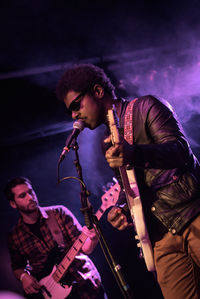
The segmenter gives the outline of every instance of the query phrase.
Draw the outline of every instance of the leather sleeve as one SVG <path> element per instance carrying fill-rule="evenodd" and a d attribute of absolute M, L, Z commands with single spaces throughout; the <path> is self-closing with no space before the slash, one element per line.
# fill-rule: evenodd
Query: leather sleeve
<path fill-rule="evenodd" d="M 180 125 L 177 120 L 170 106 L 167 102 L 162 102 L 151 96 L 145 96 L 137 100 L 134 107 L 133 112 L 134 131 L 135 145 L 129 148 L 132 155 L 132 165 L 139 167 L 146 168 L 163 169 L 182 168 L 186 166 L 190 163 L 191 156 L 191 152 Z"/>

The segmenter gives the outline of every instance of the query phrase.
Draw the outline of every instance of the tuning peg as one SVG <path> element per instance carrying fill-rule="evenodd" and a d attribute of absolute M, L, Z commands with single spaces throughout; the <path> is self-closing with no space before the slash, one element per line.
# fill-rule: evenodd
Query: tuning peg
<path fill-rule="evenodd" d="M 106 186 L 103 185 L 102 187 L 102 191 L 105 193 L 107 190 Z"/>
<path fill-rule="evenodd" d="M 112 182 L 108 182 L 106 185 L 109 190 L 113 185 L 113 183 Z"/>
<path fill-rule="evenodd" d="M 112 178 L 115 184 L 118 183 L 118 180 L 114 177 Z"/>
<path fill-rule="evenodd" d="M 120 188 L 116 186 L 114 189 L 115 192 L 119 192 L 120 190 Z"/>

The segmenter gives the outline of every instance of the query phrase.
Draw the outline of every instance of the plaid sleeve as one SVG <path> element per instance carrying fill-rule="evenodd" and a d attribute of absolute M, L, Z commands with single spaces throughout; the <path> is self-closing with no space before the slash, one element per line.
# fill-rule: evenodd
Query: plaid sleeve
<path fill-rule="evenodd" d="M 25 268 L 27 263 L 26 258 L 22 255 L 21 254 L 18 249 L 17 244 L 19 241 L 18 234 L 17 236 L 16 232 L 12 232 L 14 233 L 10 233 L 8 237 L 8 248 L 11 262 L 11 266 L 13 270 L 13 271 L 17 269 L 23 269 Z"/>

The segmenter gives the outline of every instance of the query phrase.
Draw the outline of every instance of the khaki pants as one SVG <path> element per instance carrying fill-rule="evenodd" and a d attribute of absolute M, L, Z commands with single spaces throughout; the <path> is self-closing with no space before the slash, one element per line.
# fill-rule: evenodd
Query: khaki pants
<path fill-rule="evenodd" d="M 200 298 L 200 216 L 198 216 L 185 230 L 182 235 L 173 235 L 170 233 L 166 233 L 163 238 L 159 241 L 155 243 L 154 251 L 155 261 L 156 268 L 158 281 L 165 299 L 196 299 Z"/>

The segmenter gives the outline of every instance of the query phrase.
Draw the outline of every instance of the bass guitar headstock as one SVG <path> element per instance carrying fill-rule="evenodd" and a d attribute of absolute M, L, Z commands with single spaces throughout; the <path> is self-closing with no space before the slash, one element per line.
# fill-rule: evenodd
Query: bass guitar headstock
<path fill-rule="evenodd" d="M 103 187 L 105 193 L 103 194 L 101 198 L 102 202 L 101 209 L 105 210 L 109 208 L 110 207 L 115 205 L 119 197 L 120 191 L 121 189 L 119 184 L 117 180 L 115 178 L 115 184 L 113 183 L 109 183 L 109 188 L 106 192 L 106 187 Z"/>

